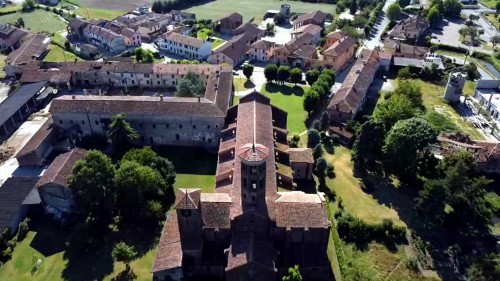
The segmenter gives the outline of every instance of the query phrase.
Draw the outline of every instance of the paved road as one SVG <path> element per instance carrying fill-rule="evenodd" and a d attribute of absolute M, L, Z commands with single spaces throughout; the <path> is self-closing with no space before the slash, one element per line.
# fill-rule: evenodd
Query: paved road
<path fill-rule="evenodd" d="M 382 12 L 378 22 L 372 29 L 376 31 L 375 32 L 371 34 L 369 39 L 364 43 L 364 47 L 369 49 L 373 49 L 377 46 L 381 46 L 384 44 L 380 41 L 380 37 L 385 27 L 389 24 L 389 20 L 386 15 L 385 12 L 388 7 L 393 3 L 397 1 L 395 0 L 388 0 L 385 4 Z"/>

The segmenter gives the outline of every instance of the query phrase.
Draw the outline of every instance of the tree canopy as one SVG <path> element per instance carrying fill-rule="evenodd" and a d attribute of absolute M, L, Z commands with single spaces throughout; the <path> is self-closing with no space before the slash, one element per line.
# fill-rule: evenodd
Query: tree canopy
<path fill-rule="evenodd" d="M 278 74 L 278 79 L 282 84 L 287 81 L 290 77 L 290 71 L 291 71 L 289 66 L 285 66 L 283 65 L 278 68 L 277 76 Z"/>
<path fill-rule="evenodd" d="M 302 281 L 303 279 L 303 278 L 299 270 L 299 266 L 297 265 L 293 266 L 295 267 L 290 267 L 288 270 L 288 274 L 284 276 L 283 276 L 282 280 L 285 281 Z"/>
<path fill-rule="evenodd" d="M 277 65 L 273 64 L 270 64 L 266 66 L 264 70 L 264 74 L 267 81 L 268 82 L 272 82 L 278 79 L 278 69 Z"/>
<path fill-rule="evenodd" d="M 396 3 L 392 3 L 387 9 L 386 13 L 389 20 L 393 21 L 397 21 L 399 18 L 401 11 L 401 7 Z"/>
<path fill-rule="evenodd" d="M 244 64 L 242 68 L 243 72 L 243 73 L 247 79 L 248 81 L 252 75 L 254 70 L 254 66 L 250 64 Z"/>
<path fill-rule="evenodd" d="M 411 101 L 407 96 L 403 95 L 393 95 L 387 100 L 380 104 L 376 109 L 374 113 L 374 119 L 378 122 L 383 123 L 386 129 L 390 129 L 397 121 L 411 118 L 415 116 L 416 112 L 414 107 Z"/>
<path fill-rule="evenodd" d="M 175 95 L 179 97 L 203 97 L 205 90 L 205 82 L 201 76 L 201 75 L 195 73 L 190 71 L 179 81 Z"/>
<path fill-rule="evenodd" d="M 128 269 L 129 267 L 129 263 L 133 261 L 137 256 L 137 252 L 135 250 L 133 246 L 130 246 L 124 242 L 120 242 L 115 245 L 112 251 L 112 255 L 115 261 L 120 262 L 124 262 L 126 265 Z"/>
<path fill-rule="evenodd" d="M 383 147 L 386 132 L 383 124 L 377 122 L 373 120 L 369 120 L 362 125 L 357 133 L 355 142 L 354 142 L 352 150 L 353 160 L 358 167 L 365 168 L 371 170 L 374 166 L 376 160 L 381 159 L 382 155 L 382 145 Z"/>
<path fill-rule="evenodd" d="M 309 85 L 311 85 L 318 80 L 320 73 L 319 71 L 314 69 L 315 70 L 308 70 L 306 73 L 306 80 Z"/>
<path fill-rule="evenodd" d="M 301 82 L 302 80 L 302 70 L 299 68 L 293 68 L 290 72 L 290 82 L 296 84 Z"/>
<path fill-rule="evenodd" d="M 421 90 L 420 86 L 415 82 L 414 81 L 404 80 L 400 80 L 399 79 L 397 88 L 394 90 L 393 94 L 396 95 L 403 95 L 407 97 L 411 102 L 414 107 L 419 108 L 423 108 L 423 102 Z"/>
<path fill-rule="evenodd" d="M 139 139 L 139 135 L 135 129 L 126 121 L 126 114 L 117 114 L 112 118 L 107 134 L 108 142 L 112 144 L 115 152 L 123 151 L 129 148 Z"/>

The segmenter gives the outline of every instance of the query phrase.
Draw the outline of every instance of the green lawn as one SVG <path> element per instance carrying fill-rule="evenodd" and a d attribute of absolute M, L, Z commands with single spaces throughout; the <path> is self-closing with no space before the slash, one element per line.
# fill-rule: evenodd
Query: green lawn
<path fill-rule="evenodd" d="M 215 175 L 208 175 L 186 174 L 177 174 L 176 176 L 175 189 L 184 188 L 200 188 L 204 192 L 213 192 L 215 188 Z"/>
<path fill-rule="evenodd" d="M 46 11 L 41 9 L 38 9 L 31 12 L 27 13 L 20 12 L 7 15 L 0 16 L 0 23 L 11 23 L 15 22 L 19 18 L 23 18 L 25 24 L 25 28 L 38 32 L 54 33 L 58 31 L 65 30 L 68 25 L 58 18 L 54 13 Z"/>
<path fill-rule="evenodd" d="M 279 85 L 270 83 L 262 86 L 261 93 L 265 95 L 271 99 L 271 104 L 287 112 L 288 114 L 288 120 L 287 125 L 290 136 L 304 132 L 306 129 L 307 112 L 303 108 L 303 96 L 304 90 L 299 86 L 294 87 L 293 85 Z"/>
<path fill-rule="evenodd" d="M 111 20 L 116 18 L 126 13 L 126 11 L 121 11 L 104 9 L 91 7 L 81 7 L 80 9 L 74 10 L 76 14 L 88 19 L 104 19 Z"/>
<path fill-rule="evenodd" d="M 60 31 L 56 33 L 54 33 L 54 35 L 51 40 L 51 42 L 55 44 L 60 46 L 64 46 L 66 41 L 67 41 L 66 37 L 62 36 Z"/>
<path fill-rule="evenodd" d="M 496 18 L 496 14 L 486 14 L 485 16 L 488 21 L 494 25 L 497 29 L 500 28 L 500 21 Z M 493 2 L 491 3 L 496 3 L 494 2 Z"/>
<path fill-rule="evenodd" d="M 233 81 L 233 84 L 235 88 L 235 91 L 239 92 L 242 91 L 246 91 L 251 89 L 255 87 L 255 85 L 252 81 L 245 79 L 247 78 L 235 77 Z"/>
<path fill-rule="evenodd" d="M 495 7 L 497 0 L 480 0 L 479 2 L 487 7 L 494 9 L 495 9 Z"/>
<path fill-rule="evenodd" d="M 353 163 L 351 160 L 350 150 L 342 146 L 337 146 L 333 155 L 324 152 L 324 156 L 328 163 L 333 163 L 336 176 L 334 179 L 327 178 L 327 186 L 334 190 L 337 196 L 342 198 L 346 210 L 354 214 L 369 223 L 381 223 L 384 218 L 392 219 L 396 224 L 401 225 L 405 224 L 400 219 L 397 211 L 387 206 L 382 205 L 378 200 L 382 198 L 385 200 L 404 199 L 399 197 L 395 188 L 388 186 L 378 187 L 375 191 L 370 194 L 366 192 L 362 189 L 362 184 L 360 179 L 355 177 L 353 173 Z"/>
<path fill-rule="evenodd" d="M 223 0 L 209 1 L 206 4 L 200 5 L 187 9 L 187 11 L 195 13 L 198 19 L 211 19 L 216 20 L 235 11 L 243 15 L 245 21 L 250 21 L 253 17 L 257 21 L 263 17 L 267 10 L 272 9 L 280 9 L 280 5 L 284 3 L 284 2 L 276 0 L 259 0 L 245 1 Z M 320 10 L 326 13 L 335 14 L 335 5 L 329 4 L 320 4 L 294 1 L 290 3 L 292 12 L 304 13 L 316 10 Z"/>
<path fill-rule="evenodd" d="M 48 280 L 52 281 L 67 280 L 103 280 L 108 281 L 115 280 L 116 276 L 125 269 L 124 263 L 114 263 L 108 264 L 104 257 L 94 257 L 90 258 L 80 252 L 78 264 L 68 268 L 69 263 L 65 256 L 65 243 L 67 236 L 61 229 L 48 226 L 41 230 L 30 231 L 26 239 L 18 243 L 13 253 L 12 259 L 0 267 L 0 280 L 31 281 L 44 281 Z M 152 274 L 150 273 L 156 253 L 156 246 L 131 263 L 131 267 L 137 276 L 137 280 L 148 281 L 152 280 Z M 38 270 L 33 274 L 30 273 L 37 259 L 41 259 L 42 263 Z M 54 247 L 46 256 L 36 249 Z M 96 273 L 98 273 L 99 278 L 91 277 Z"/>
<path fill-rule="evenodd" d="M 49 52 L 44 59 L 44 61 L 49 62 L 62 62 L 66 61 L 70 62 L 75 61 L 75 59 L 79 61 L 82 60 L 74 54 L 70 52 L 65 51 L 64 49 L 56 45 L 50 43 L 49 47 L 50 51 Z"/>
<path fill-rule="evenodd" d="M 455 124 L 458 130 L 469 135 L 474 139 L 484 139 L 481 133 L 479 133 L 475 127 L 470 123 L 463 121 L 462 118 L 453 107 L 448 104 L 442 97 L 444 92 L 445 87 L 443 86 L 436 85 L 419 80 L 413 80 L 419 84 L 422 90 L 424 104 L 427 110 L 427 115 L 433 111 L 445 116 L 448 120 Z M 472 86 L 469 85 L 467 91 L 470 92 Z"/>
<path fill-rule="evenodd" d="M 197 32 L 197 38 L 202 40 L 206 40 L 209 38 L 209 34 L 211 31 L 211 30 L 207 28 L 203 28 Z M 213 37 L 209 40 L 213 40 L 212 43 L 212 49 L 214 49 L 216 48 L 225 42 L 227 42 L 224 40 L 216 37 L 218 36 L 217 34 L 213 34 L 212 36 L 215 36 L 215 38 Z"/>
<path fill-rule="evenodd" d="M 5 68 L 6 64 L 5 59 L 6 61 L 6 56 L 0 54 L 0 79 L 6 78 L 5 77 Z"/>
<path fill-rule="evenodd" d="M 0 13 L 2 13 L 14 11 L 21 11 L 22 7 L 23 6 L 11 4 L 9 4 L 5 7 L 0 8 Z"/>

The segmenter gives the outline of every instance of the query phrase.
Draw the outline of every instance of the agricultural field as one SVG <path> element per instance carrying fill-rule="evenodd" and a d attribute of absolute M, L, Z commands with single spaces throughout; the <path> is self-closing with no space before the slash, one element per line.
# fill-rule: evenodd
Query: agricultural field
<path fill-rule="evenodd" d="M 62 48 L 59 46 L 54 44 L 50 44 L 49 47 L 49 52 L 44 59 L 44 61 L 49 62 L 63 62 L 65 61 L 72 62 L 76 60 L 82 60 L 73 53 L 66 51 Z"/>
<path fill-rule="evenodd" d="M 279 9 L 281 4 L 286 3 L 278 0 L 257 0 L 247 1 L 225 0 L 215 0 L 187 9 L 186 11 L 195 13 L 198 19 L 211 19 L 215 20 L 233 12 L 237 12 L 243 15 L 245 21 L 249 21 L 252 19 L 262 19 L 267 10 L 272 9 Z M 304 13 L 316 10 L 320 10 L 326 13 L 335 14 L 335 5 L 329 4 L 323 4 L 307 3 L 295 1 L 290 1 L 291 8 L 291 12 Z"/>
<path fill-rule="evenodd" d="M 23 19 L 25 23 L 25 28 L 38 32 L 43 32 L 51 34 L 66 29 L 67 24 L 57 17 L 54 13 L 39 9 L 28 13 L 21 12 L 0 16 L 0 23 L 12 23 L 16 22 L 19 18 Z"/>

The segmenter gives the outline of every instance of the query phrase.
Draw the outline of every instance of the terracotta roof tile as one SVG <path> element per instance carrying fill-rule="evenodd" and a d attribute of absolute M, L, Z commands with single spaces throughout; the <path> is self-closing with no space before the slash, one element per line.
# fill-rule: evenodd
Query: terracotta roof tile
<path fill-rule="evenodd" d="M 356 45 L 357 40 L 349 36 L 347 36 L 332 44 L 326 51 L 325 49 L 324 54 L 335 56 L 338 56 L 342 54 L 352 47 Z"/>
<path fill-rule="evenodd" d="M 288 152 L 290 156 L 290 162 L 301 163 L 314 163 L 314 159 L 312 154 L 312 150 L 309 148 L 290 148 L 289 147 Z"/>
<path fill-rule="evenodd" d="M 173 206 L 174 208 L 179 209 L 198 209 L 200 201 L 201 191 L 200 189 L 190 188 L 187 189 L 183 188 L 181 190 L 180 188 L 176 197 L 176 200 Z"/>
<path fill-rule="evenodd" d="M 277 196 L 281 196 L 276 200 L 276 224 L 278 227 L 291 228 L 327 228 L 331 225 L 326 215 L 327 213 L 326 203 L 325 199 L 321 193 L 315 194 L 307 194 L 301 191 L 293 191 L 289 192 L 279 192 Z"/>
<path fill-rule="evenodd" d="M 163 229 L 154 263 L 152 270 L 153 273 L 171 269 L 178 268 L 182 266 L 182 252 L 179 228 L 176 212 L 174 210 L 167 212 L 167 218 Z"/>
<path fill-rule="evenodd" d="M 231 198 L 228 194 L 224 193 L 202 193 L 201 196 L 200 201 L 203 224 L 203 228 L 224 229 L 229 229 L 231 224 L 230 219 L 230 210 L 232 202 Z"/>
<path fill-rule="evenodd" d="M 86 153 L 86 150 L 80 149 L 73 149 L 70 151 L 62 154 L 56 157 L 44 173 L 43 175 L 37 183 L 35 188 L 43 188 L 44 185 L 49 184 L 56 184 L 65 187 L 69 187 L 68 181 L 68 177 L 72 174 L 72 170 L 75 163 L 80 160 L 83 159 Z"/>

